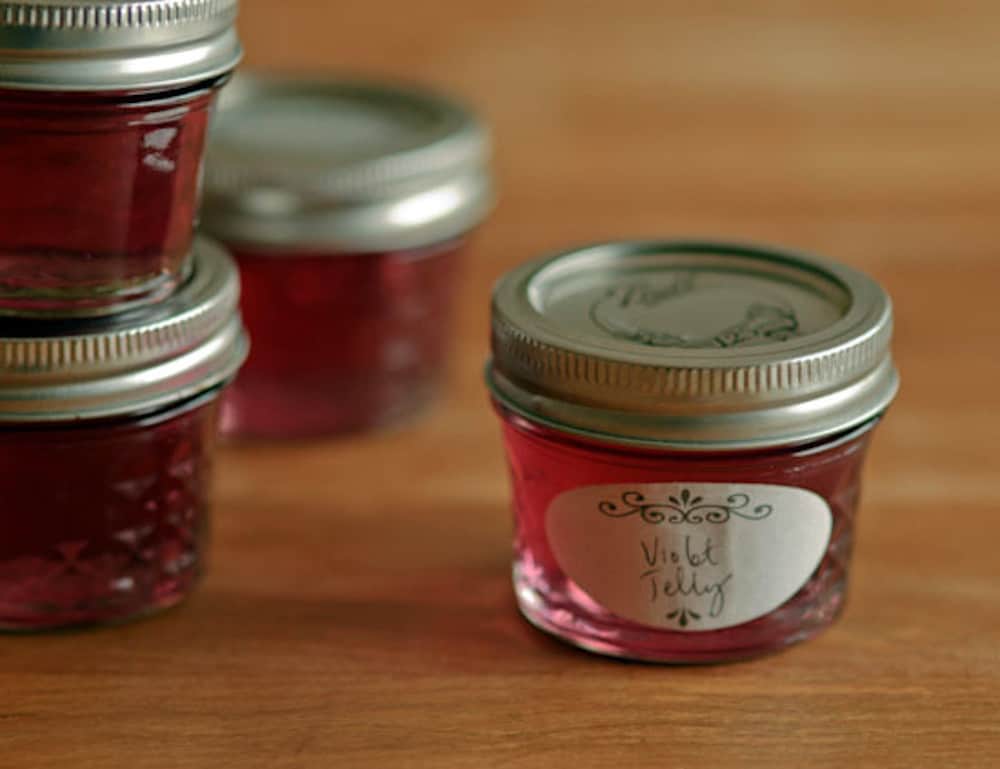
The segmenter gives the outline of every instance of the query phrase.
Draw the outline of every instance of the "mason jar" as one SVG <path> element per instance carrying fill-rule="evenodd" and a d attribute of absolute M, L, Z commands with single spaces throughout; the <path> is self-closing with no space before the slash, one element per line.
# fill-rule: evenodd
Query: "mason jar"
<path fill-rule="evenodd" d="M 191 278 L 171 297 L 157 305 L 106 318 L 71 321 L 6 320 L 0 342 L 0 490 L 3 536 L 0 540 L 0 630 L 33 630 L 125 620 L 176 604 L 192 590 L 205 566 L 209 501 L 219 397 L 245 357 L 247 345 L 238 314 L 237 268 L 222 250 L 203 240 L 196 245 Z"/>
<path fill-rule="evenodd" d="M 501 423 L 512 483 L 515 524 L 513 580 L 519 610 L 537 627 L 585 649 L 614 656 L 675 663 L 732 660 L 770 652 L 814 635 L 831 624 L 844 607 L 864 460 L 875 427 L 895 395 L 898 379 L 890 353 L 891 301 L 876 282 L 855 270 L 823 259 L 776 249 L 713 242 L 609 242 L 575 250 L 520 267 L 501 279 L 493 298 L 493 356 L 486 375 Z"/>
<path fill-rule="evenodd" d="M 243 285 L 243 313 L 255 347 L 224 405 L 223 430 L 240 437 L 281 438 L 333 435 L 392 424 L 418 413 L 437 395 L 446 364 L 456 277 L 472 234 L 490 209 L 493 197 L 487 130 L 471 111 L 447 97 L 414 86 L 391 83 L 241 77 L 226 89 L 208 148 L 203 230 L 227 244 L 239 263 Z"/>
<path fill-rule="evenodd" d="M 237 0 L 154 0 L 137 4 L 100 0 L 83 4 L 69 0 L 25 0 L 0 4 L 0 315 L 71 316 L 107 314 L 162 299 L 183 282 L 188 272 L 208 120 L 215 95 L 242 53 L 234 29 Z"/>

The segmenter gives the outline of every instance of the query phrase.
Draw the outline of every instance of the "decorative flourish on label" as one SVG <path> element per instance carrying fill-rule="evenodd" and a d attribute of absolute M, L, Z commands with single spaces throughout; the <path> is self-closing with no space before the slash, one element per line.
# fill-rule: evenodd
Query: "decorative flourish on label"
<path fill-rule="evenodd" d="M 730 494 L 724 503 L 706 503 L 703 497 L 692 495 L 688 489 L 683 489 L 678 496 L 669 495 L 665 502 L 648 502 L 644 495 L 637 491 L 622 492 L 620 503 L 604 499 L 598 505 L 599 512 L 608 517 L 621 518 L 637 515 L 645 522 L 651 524 L 698 524 L 702 523 L 725 524 L 733 516 L 751 520 L 760 520 L 769 516 L 774 508 L 766 503 L 751 507 L 751 497 L 743 493 Z"/>
<path fill-rule="evenodd" d="M 701 621 L 701 615 L 692 610 L 682 607 L 682 608 L 673 610 L 665 615 L 667 619 L 675 620 L 676 619 L 681 627 L 686 627 L 689 623 L 689 619 L 696 621 Z"/>

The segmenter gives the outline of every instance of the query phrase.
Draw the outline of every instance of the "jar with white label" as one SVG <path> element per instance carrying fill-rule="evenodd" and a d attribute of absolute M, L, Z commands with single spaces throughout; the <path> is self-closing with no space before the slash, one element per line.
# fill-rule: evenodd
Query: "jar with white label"
<path fill-rule="evenodd" d="M 521 612 L 536 626 L 587 650 L 629 658 L 677 663 L 724 661 L 763 654 L 815 635 L 837 618 L 845 599 L 862 467 L 872 430 L 896 394 L 898 378 L 890 353 L 892 302 L 876 282 L 853 269 L 818 258 L 771 249 L 705 242 L 621 242 L 578 249 L 518 268 L 498 283 L 493 300 L 493 356 L 486 375 L 501 420 L 513 486 L 515 522 L 514 588 Z"/>

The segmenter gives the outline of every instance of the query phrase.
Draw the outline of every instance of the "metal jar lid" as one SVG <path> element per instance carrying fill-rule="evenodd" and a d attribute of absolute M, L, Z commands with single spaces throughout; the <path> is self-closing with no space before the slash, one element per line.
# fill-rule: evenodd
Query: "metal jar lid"
<path fill-rule="evenodd" d="M 348 252 L 374 252 L 431 245 L 467 232 L 484 218 L 492 203 L 489 134 L 483 125 L 464 107 L 440 95 L 414 87 L 372 82 L 308 81 L 239 77 L 224 90 L 207 149 L 203 230 L 227 242 L 267 248 Z"/>
<path fill-rule="evenodd" d="M 177 87 L 221 75 L 234 68 L 242 54 L 234 27 L 239 0 L 0 0 L 0 87 L 66 91 L 93 90 L 132 90 Z"/>
<path fill-rule="evenodd" d="M 220 248 L 201 238 L 195 243 L 193 275 L 173 296 L 156 305 L 105 318 L 64 321 L 8 321 L 0 341 L 0 422 L 39 423 L 145 413 L 197 395 L 232 378 L 245 358 L 249 347 L 238 312 L 239 287 L 238 274 L 232 259 Z"/>
<path fill-rule="evenodd" d="M 891 357 L 892 308 L 889 297 L 876 282 L 856 270 L 820 258 L 767 248 L 705 242 L 644 242 L 599 243 L 517 268 L 500 281 L 493 296 L 493 358 L 486 378 L 498 401 L 527 418 L 566 431 L 615 442 L 692 450 L 719 450 L 802 444 L 857 426 L 884 411 L 896 393 L 899 381 Z"/>

